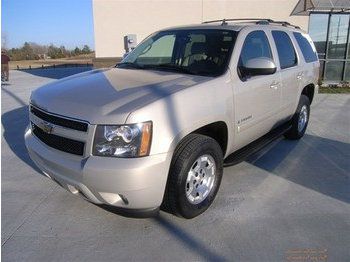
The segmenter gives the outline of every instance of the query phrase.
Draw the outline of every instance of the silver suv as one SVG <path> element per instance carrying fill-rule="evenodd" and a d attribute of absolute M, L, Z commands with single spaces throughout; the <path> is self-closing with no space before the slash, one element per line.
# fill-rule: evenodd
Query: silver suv
<path fill-rule="evenodd" d="M 25 134 L 25 141 L 31 158 L 47 176 L 72 193 L 81 196 L 94 203 L 109 205 L 134 213 L 149 214 L 162 208 L 167 211 L 186 218 L 192 218 L 204 212 L 212 203 L 218 191 L 223 173 L 223 166 L 233 164 L 260 148 L 275 137 L 283 134 L 287 139 L 299 139 L 305 134 L 310 114 L 310 105 L 316 92 L 319 64 L 315 48 L 309 36 L 297 27 L 284 22 L 251 19 L 247 21 L 224 20 L 207 22 L 199 25 L 170 28 L 152 34 L 142 42 L 117 65 L 113 68 L 95 70 L 65 78 L 37 89 L 32 93 L 30 103 L 30 124 Z"/>

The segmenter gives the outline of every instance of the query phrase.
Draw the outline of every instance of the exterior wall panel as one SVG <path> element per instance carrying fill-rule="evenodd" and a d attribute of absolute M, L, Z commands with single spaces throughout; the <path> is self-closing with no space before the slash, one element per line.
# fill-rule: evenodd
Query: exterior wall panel
<path fill-rule="evenodd" d="M 288 21 L 301 27 L 306 31 L 308 28 L 308 16 L 289 17 L 298 0 L 201 0 L 120 0 L 93 0 L 95 42 L 96 58 L 111 57 L 121 57 L 124 53 L 123 37 L 128 34 L 136 34 L 138 43 L 152 33 L 163 28 L 181 25 L 200 23 L 207 20 L 227 18 L 242 18 L 246 17 L 253 18 L 257 17 Z"/>

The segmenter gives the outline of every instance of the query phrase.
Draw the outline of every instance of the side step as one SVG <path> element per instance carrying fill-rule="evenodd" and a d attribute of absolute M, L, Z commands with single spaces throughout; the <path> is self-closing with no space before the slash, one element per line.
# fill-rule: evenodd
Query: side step
<path fill-rule="evenodd" d="M 260 138 L 256 140 L 244 147 L 238 150 L 227 157 L 224 161 L 224 167 L 232 166 L 233 165 L 237 164 L 245 160 L 249 156 L 257 152 L 270 143 L 282 135 L 291 128 L 291 124 L 292 123 L 288 122 L 272 130 L 268 133 Z"/>

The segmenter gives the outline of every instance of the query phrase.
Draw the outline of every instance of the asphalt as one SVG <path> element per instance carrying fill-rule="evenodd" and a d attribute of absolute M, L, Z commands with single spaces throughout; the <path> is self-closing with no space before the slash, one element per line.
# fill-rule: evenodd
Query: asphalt
<path fill-rule="evenodd" d="M 86 68 L 10 71 L 10 83 L 1 86 L 2 129 L 1 152 L 2 176 L 1 213 L 2 261 L 187 261 L 192 260 L 231 261 L 310 261 L 317 258 L 321 261 L 349 261 L 350 257 L 350 95 L 318 95 L 312 105 L 311 120 L 306 135 L 299 141 L 290 141 L 279 139 L 244 162 L 225 169 L 221 188 L 211 208 L 195 219 L 186 220 L 161 212 L 158 217 L 143 219 L 127 218 L 92 204 L 69 193 L 42 175 L 29 158 L 24 145 L 23 134 L 28 121 L 27 106 L 31 91 L 42 85 L 71 74 L 86 70 Z"/>

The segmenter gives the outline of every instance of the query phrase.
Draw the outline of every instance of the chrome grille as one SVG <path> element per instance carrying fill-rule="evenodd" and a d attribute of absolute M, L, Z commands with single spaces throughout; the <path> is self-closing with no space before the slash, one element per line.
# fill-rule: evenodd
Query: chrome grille
<path fill-rule="evenodd" d="M 65 118 L 64 118 L 50 114 L 47 113 L 31 105 L 30 108 L 30 112 L 41 119 L 53 124 L 57 125 L 76 130 L 86 132 L 88 129 L 88 125 L 89 124 L 78 121 Z"/>
<path fill-rule="evenodd" d="M 88 123 L 55 115 L 51 113 L 46 112 L 30 104 L 30 117 L 32 132 L 37 138 L 48 146 L 64 152 L 76 155 L 83 156 L 84 154 L 88 128 Z"/>

